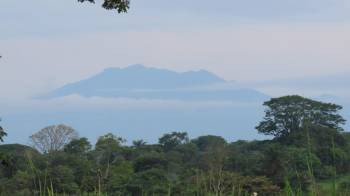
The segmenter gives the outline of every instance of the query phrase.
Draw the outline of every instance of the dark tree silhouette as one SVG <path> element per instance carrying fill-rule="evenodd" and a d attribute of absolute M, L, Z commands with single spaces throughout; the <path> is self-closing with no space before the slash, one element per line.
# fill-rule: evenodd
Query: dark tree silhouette
<path fill-rule="evenodd" d="M 0 127 L 0 141 L 3 142 L 3 136 L 4 138 L 7 134 L 1 126 Z M 1 118 L 0 120 L 1 122 Z"/>
<path fill-rule="evenodd" d="M 130 0 L 104 0 L 104 4 L 103 2 L 102 7 L 108 10 L 117 10 L 119 14 L 120 13 L 124 13 L 127 12 L 129 8 Z M 86 1 L 91 3 L 95 3 L 95 0 L 77 0 L 80 2 L 86 2 Z"/>
<path fill-rule="evenodd" d="M 299 130 L 307 124 L 330 128 L 338 130 L 342 130 L 341 125 L 345 124 L 345 119 L 338 113 L 342 108 L 342 106 L 330 103 L 325 103 L 305 98 L 297 95 L 291 96 L 286 96 L 278 98 L 274 98 L 262 104 L 268 108 L 265 111 L 265 115 L 264 119 L 256 128 L 259 132 L 268 135 L 272 135 L 276 137 L 280 137 L 289 135 L 289 133 Z"/>
<path fill-rule="evenodd" d="M 0 165 L 8 165 L 7 159 L 1 152 L 0 155 Z M 1 126 L 0 127 L 0 141 L 3 142 L 3 136 L 4 138 L 7 134 Z M 1 55 L 0 57 L 1 59 Z M 1 118 L 0 120 L 1 122 Z"/>

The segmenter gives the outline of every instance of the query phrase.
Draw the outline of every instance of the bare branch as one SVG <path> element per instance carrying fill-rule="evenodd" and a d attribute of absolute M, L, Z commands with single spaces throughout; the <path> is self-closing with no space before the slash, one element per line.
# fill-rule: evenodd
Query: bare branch
<path fill-rule="evenodd" d="M 62 150 L 65 145 L 74 139 L 76 139 L 78 136 L 77 132 L 72 128 L 68 126 L 61 124 L 59 125 L 54 125 L 46 127 L 31 136 L 30 139 L 34 147 L 38 150 L 44 153 L 50 153 L 50 152 Z"/>

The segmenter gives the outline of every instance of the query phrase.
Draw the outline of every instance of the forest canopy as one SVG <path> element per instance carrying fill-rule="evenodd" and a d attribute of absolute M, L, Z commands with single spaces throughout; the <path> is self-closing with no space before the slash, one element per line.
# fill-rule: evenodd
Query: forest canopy
<path fill-rule="evenodd" d="M 171 132 L 159 137 L 159 142 L 155 144 L 147 144 L 143 139 L 130 142 L 112 133 L 106 134 L 98 138 L 97 142 L 93 144 L 86 138 L 77 136 L 72 128 L 64 125 L 55 125 L 49 126 L 34 134 L 35 135 L 43 131 L 57 133 L 68 131 L 75 134 L 56 145 L 58 140 L 42 140 L 45 144 L 45 150 L 39 146 L 29 146 L 17 144 L 8 144 L 0 145 L 0 151 L 6 159 L 7 164 L 0 166 L 0 195 L 48 195 L 53 192 L 57 195 L 158 195 L 168 195 L 172 196 L 183 195 L 251 195 L 255 193 L 259 195 L 298 195 L 302 194 L 321 195 L 349 195 L 350 173 L 350 134 L 341 130 L 340 126 L 346 122 L 339 113 L 342 106 L 320 102 L 298 96 L 288 96 L 272 99 L 264 103 L 268 108 L 261 124 L 268 123 L 272 126 L 261 126 L 257 128 L 259 132 L 275 135 L 273 139 L 257 141 L 238 141 L 230 142 L 220 136 L 212 135 L 205 135 L 190 139 L 187 132 Z M 38 134 L 43 137 L 54 138 L 52 134 Z"/>

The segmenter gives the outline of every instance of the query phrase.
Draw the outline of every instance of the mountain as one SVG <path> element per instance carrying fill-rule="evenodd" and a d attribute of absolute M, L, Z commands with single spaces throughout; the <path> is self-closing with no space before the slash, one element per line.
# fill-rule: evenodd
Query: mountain
<path fill-rule="evenodd" d="M 46 126 L 54 124 L 67 124 L 76 129 L 82 137 L 87 137 L 93 142 L 101 135 L 111 132 L 130 141 L 137 139 L 143 139 L 150 143 L 156 142 L 159 137 L 166 133 L 174 131 L 187 131 L 192 138 L 202 135 L 221 135 L 229 141 L 240 139 L 250 140 L 267 138 L 257 133 L 255 127 L 264 116 L 263 102 L 270 97 L 254 89 L 260 86 L 279 85 L 283 91 L 280 96 L 288 94 L 287 89 L 296 82 L 301 82 L 300 88 L 305 88 L 309 92 L 320 87 L 314 87 L 306 80 L 292 80 L 284 82 L 259 83 L 255 85 L 227 81 L 207 71 L 202 70 L 185 72 L 181 73 L 162 69 L 151 68 L 140 65 L 135 65 L 124 68 L 109 68 L 89 78 L 63 86 L 38 99 L 34 99 L 22 105 L 3 110 L 1 116 L 3 120 L 1 124 L 8 132 L 7 142 L 15 142 L 26 143 L 30 135 Z M 350 105 L 346 98 L 338 96 L 329 90 L 335 89 L 322 84 L 323 81 L 336 80 L 331 78 L 309 80 L 314 84 L 326 86 L 321 92 L 310 97 L 318 100 L 340 104 L 344 106 L 342 113 L 346 119 L 350 119 Z M 346 92 L 346 77 L 342 80 L 345 84 L 342 92 Z M 348 124 L 345 129 L 350 130 Z"/>
<path fill-rule="evenodd" d="M 49 98 L 62 97 L 75 94 L 85 97 L 108 97 L 123 98 L 146 99 L 186 100 L 196 101 L 200 100 L 213 101 L 227 100 L 228 101 L 252 101 L 263 100 L 269 97 L 264 94 L 252 89 L 241 87 L 225 80 L 205 70 L 182 72 L 183 73 L 162 69 L 150 68 L 142 65 L 134 65 L 124 68 L 110 68 L 106 69 L 100 73 L 87 79 L 66 85 L 47 94 L 44 98 Z"/>
<path fill-rule="evenodd" d="M 202 135 L 219 135 L 224 137 L 229 141 L 240 139 L 260 139 L 265 137 L 258 134 L 254 128 L 263 116 L 263 101 L 269 100 L 269 96 L 235 82 L 227 81 L 205 70 L 182 72 L 178 72 L 162 69 L 151 68 L 140 65 L 135 65 L 124 68 L 109 68 L 89 78 L 65 85 L 37 99 L 32 99 L 20 106 L 14 106 L 7 110 L 2 112 L 2 125 L 9 133 L 6 142 L 15 142 L 26 143 L 30 135 L 44 127 L 54 124 L 67 124 L 77 130 L 82 137 L 87 137 L 93 142 L 100 136 L 106 133 L 111 132 L 130 141 L 138 139 L 143 139 L 151 143 L 155 142 L 165 133 L 173 131 L 187 131 L 192 138 Z"/>

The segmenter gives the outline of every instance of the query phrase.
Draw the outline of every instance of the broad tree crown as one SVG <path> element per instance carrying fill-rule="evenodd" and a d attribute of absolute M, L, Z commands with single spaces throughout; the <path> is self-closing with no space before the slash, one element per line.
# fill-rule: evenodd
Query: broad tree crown
<path fill-rule="evenodd" d="M 268 135 L 272 135 L 276 137 L 280 137 L 288 135 L 291 132 L 298 130 L 303 127 L 308 123 L 314 125 L 336 129 L 340 131 L 344 129 L 340 126 L 345 124 L 346 120 L 338 113 L 342 108 L 342 106 L 330 103 L 325 103 L 318 101 L 313 100 L 296 95 L 291 95 L 277 98 L 273 98 L 263 104 L 266 108 L 265 113 L 265 117 L 256 128 L 259 132 Z"/>

